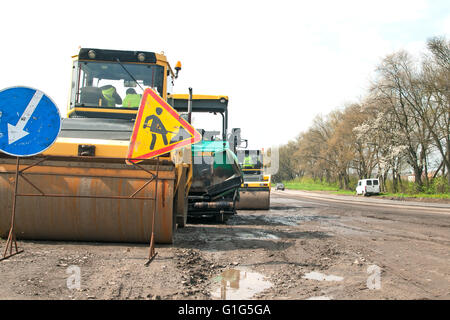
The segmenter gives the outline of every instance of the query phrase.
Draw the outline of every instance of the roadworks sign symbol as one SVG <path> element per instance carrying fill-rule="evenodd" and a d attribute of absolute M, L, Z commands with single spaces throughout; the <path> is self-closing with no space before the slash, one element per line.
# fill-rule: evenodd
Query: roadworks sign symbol
<path fill-rule="evenodd" d="M 134 126 L 128 151 L 127 158 L 135 163 L 145 159 L 149 159 L 166 153 L 172 150 L 196 143 L 201 140 L 201 135 L 186 121 L 165 101 L 151 88 L 147 88 L 144 92 Z"/>

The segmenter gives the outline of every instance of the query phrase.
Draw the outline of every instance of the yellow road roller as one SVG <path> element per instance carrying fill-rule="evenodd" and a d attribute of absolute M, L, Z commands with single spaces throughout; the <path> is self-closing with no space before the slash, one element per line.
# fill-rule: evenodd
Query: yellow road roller
<path fill-rule="evenodd" d="M 237 209 L 252 210 L 269 210 L 270 204 L 271 176 L 264 174 L 263 150 L 239 150 L 238 153 L 239 163 L 242 169 L 244 182 L 242 184 L 239 190 L 239 200 L 237 203 Z"/>
<path fill-rule="evenodd" d="M 17 191 L 15 190 L 16 158 L 0 153 L 0 237 L 7 237 L 10 226 L 14 194 L 20 194 L 15 205 L 15 234 L 18 239 L 148 243 L 153 229 L 156 243 L 172 243 L 175 226 L 183 227 L 186 220 L 188 204 L 187 199 L 192 179 L 191 148 L 187 147 L 166 153 L 157 159 L 145 160 L 135 164 L 126 164 L 127 152 L 134 123 L 144 88 L 151 88 L 165 100 L 172 92 L 173 83 L 182 65 L 178 63 L 174 71 L 163 54 L 143 51 L 130 51 L 81 48 L 73 58 L 71 87 L 67 113 L 67 118 L 63 119 L 61 131 L 55 143 L 40 155 L 20 160 Z"/>

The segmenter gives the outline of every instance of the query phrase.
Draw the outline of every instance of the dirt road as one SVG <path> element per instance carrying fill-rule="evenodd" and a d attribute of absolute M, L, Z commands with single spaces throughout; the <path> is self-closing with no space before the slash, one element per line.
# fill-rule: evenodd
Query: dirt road
<path fill-rule="evenodd" d="M 251 299 L 450 299 L 450 206 L 445 204 L 407 204 L 382 199 L 332 196 L 286 190 L 273 192 L 270 211 L 242 211 L 223 225 L 201 221 L 191 222 L 186 228 L 177 230 L 175 245 L 157 246 L 158 255 L 148 268 L 144 266 L 149 249 L 145 245 L 51 242 L 18 242 L 25 252 L 0 263 L 0 299 Z M 80 283 L 76 282 L 78 271 Z M 1 248 L 6 242 L 1 240 Z"/>

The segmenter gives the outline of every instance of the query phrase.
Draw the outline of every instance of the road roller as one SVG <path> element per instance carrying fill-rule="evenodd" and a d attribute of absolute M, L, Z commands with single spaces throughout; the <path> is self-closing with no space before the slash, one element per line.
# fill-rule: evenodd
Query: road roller
<path fill-rule="evenodd" d="M 228 96 L 173 94 L 168 100 L 178 112 L 183 114 L 190 111 L 195 115 L 199 113 L 207 114 L 208 121 L 214 121 L 209 117 L 219 117 L 222 127 L 210 131 L 198 128 L 196 129 L 202 134 L 202 140 L 192 146 L 192 158 L 193 162 L 192 181 L 188 195 L 188 218 L 212 218 L 221 223 L 225 222 L 228 218 L 236 213 L 236 203 L 239 199 L 239 188 L 243 181 L 243 175 L 236 154 L 236 150 L 240 141 L 240 128 L 233 128 L 228 135 Z M 193 125 L 197 128 L 197 123 L 193 120 Z"/>
<path fill-rule="evenodd" d="M 243 174 L 243 178 L 244 180 L 239 190 L 239 200 L 237 203 L 237 209 L 252 210 L 269 210 L 270 204 L 271 176 L 264 174 L 264 154 L 263 150 L 238 150 L 240 163 L 239 161 Z"/>
<path fill-rule="evenodd" d="M 164 54 L 144 51 L 132 51 L 80 48 L 78 54 L 72 57 L 72 73 L 70 94 L 66 118 L 62 119 L 62 129 L 55 143 L 48 149 L 38 156 L 20 159 L 17 192 L 14 188 L 17 159 L 0 153 L 0 237 L 7 238 L 10 225 L 14 194 L 20 194 L 15 205 L 15 234 L 18 239 L 117 242 L 148 243 L 153 229 L 156 243 L 172 243 L 175 228 L 184 226 L 187 216 L 189 191 L 192 183 L 192 151 L 190 146 L 175 150 L 155 158 L 131 164 L 126 163 L 127 152 L 136 116 L 144 89 L 151 88 L 165 101 L 171 95 L 174 82 L 181 68 L 180 62 L 173 70 Z"/>

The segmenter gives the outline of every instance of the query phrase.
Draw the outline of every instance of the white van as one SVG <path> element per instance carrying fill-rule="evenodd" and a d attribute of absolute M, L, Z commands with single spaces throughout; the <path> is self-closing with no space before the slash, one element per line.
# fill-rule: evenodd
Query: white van
<path fill-rule="evenodd" d="M 374 194 L 378 194 L 380 193 L 380 189 L 379 180 L 377 179 L 361 179 L 363 180 L 359 180 L 356 189 L 356 194 L 359 195 L 361 194 L 365 196 L 367 195 Z"/>

